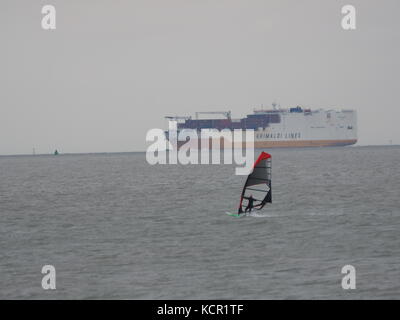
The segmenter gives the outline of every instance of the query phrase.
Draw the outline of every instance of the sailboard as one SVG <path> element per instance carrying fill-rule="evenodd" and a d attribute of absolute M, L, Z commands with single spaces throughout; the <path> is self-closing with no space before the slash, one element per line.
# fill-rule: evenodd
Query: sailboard
<path fill-rule="evenodd" d="M 241 216 L 245 216 L 238 213 L 224 212 L 228 215 L 234 217 L 240 218 Z"/>
<path fill-rule="evenodd" d="M 271 172 L 272 166 L 271 155 L 263 151 L 258 158 L 254 163 L 252 172 L 248 176 L 244 185 L 242 192 L 238 209 L 237 216 L 244 214 L 249 203 L 249 198 L 252 197 L 253 199 L 253 210 L 262 210 L 267 203 L 272 203 L 272 193 Z"/>

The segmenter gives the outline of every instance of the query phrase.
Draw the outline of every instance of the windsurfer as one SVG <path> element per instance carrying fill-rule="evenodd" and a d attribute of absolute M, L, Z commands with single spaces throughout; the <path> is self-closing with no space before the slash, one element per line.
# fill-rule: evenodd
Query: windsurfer
<path fill-rule="evenodd" d="M 254 199 L 251 194 L 249 197 L 243 197 L 248 200 L 248 203 L 245 209 L 245 213 L 250 212 L 251 214 L 251 212 L 254 207 Z"/>

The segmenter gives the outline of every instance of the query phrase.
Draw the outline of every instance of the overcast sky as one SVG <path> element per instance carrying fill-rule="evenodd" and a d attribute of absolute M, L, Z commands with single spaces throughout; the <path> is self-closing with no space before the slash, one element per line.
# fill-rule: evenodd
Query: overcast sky
<path fill-rule="evenodd" d="M 37 153 L 48 153 L 57 148 L 62 152 L 104 152 L 146 150 L 145 136 L 148 129 L 166 127 L 165 115 L 193 115 L 195 111 L 231 110 L 234 117 L 242 117 L 260 105 L 268 106 L 276 99 L 282 107 L 302 105 L 314 108 L 345 108 L 358 110 L 359 144 L 400 144 L 400 18 L 400 1 L 396 0 L 324 0 L 102 0 L 45 0 L 0 0 L 0 154 L 30 154 L 35 147 Z M 341 27 L 341 7 L 350 3 L 357 8 L 357 31 L 344 31 Z M 41 28 L 41 7 L 46 4 L 55 5 L 57 12 L 57 30 L 46 31 Z"/>

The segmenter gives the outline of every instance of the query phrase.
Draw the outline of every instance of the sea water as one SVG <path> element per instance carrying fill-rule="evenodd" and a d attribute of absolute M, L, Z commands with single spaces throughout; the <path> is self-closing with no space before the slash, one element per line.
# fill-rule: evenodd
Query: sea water
<path fill-rule="evenodd" d="M 239 219 L 224 214 L 236 211 L 245 176 L 235 176 L 235 165 L 149 165 L 143 153 L 42 156 L 9 156 L 0 158 L 0 298 L 5 299 L 306 299 L 398 299 L 400 292 L 400 147 L 344 147 L 264 150 L 272 154 L 272 204 L 252 216 Z M 43 265 L 53 265 L 56 270 L 56 290 L 42 290 Z M 342 268 L 351 264 L 356 270 L 356 290 L 342 289 Z"/>

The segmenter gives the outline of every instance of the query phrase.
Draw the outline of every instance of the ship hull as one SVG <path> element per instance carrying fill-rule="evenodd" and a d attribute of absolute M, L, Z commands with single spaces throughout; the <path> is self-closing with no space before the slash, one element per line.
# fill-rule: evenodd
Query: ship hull
<path fill-rule="evenodd" d="M 254 149 L 283 148 L 289 148 L 312 147 L 324 147 L 345 146 L 354 145 L 357 141 L 357 139 L 348 139 L 344 140 L 314 140 L 280 141 L 254 141 Z M 184 141 L 178 141 L 178 146 L 179 150 L 183 145 L 190 148 L 199 149 L 205 148 L 212 149 L 224 148 L 224 141 L 221 139 L 219 142 L 215 140 L 211 139 L 208 142 L 204 140 Z M 245 149 L 246 147 L 245 143 L 233 143 L 232 146 L 235 150 L 241 148 Z"/>
<path fill-rule="evenodd" d="M 255 141 L 255 148 L 275 148 L 296 147 L 318 147 L 341 146 L 346 146 L 355 144 L 357 141 L 357 139 L 349 139 L 345 140 L 315 140 L 293 141 Z"/>

